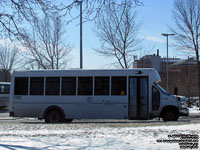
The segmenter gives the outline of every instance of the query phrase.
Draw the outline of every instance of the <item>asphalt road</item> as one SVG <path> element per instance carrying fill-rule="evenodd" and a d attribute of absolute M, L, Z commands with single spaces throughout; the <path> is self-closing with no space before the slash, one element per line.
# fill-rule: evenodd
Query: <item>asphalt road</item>
<path fill-rule="evenodd" d="M 73 122 L 68 124 L 64 124 L 64 126 L 68 126 L 74 127 L 78 126 L 79 127 L 89 126 L 102 127 L 140 127 L 150 126 L 175 125 L 194 124 L 200 124 L 200 113 L 198 114 L 189 114 L 189 116 L 181 116 L 178 121 L 168 122 L 164 122 L 161 118 L 159 121 L 159 118 L 155 118 L 151 120 L 101 120 L 103 119 L 97 120 L 73 120 Z M 2 126 L 3 125 L 6 129 L 6 126 L 18 125 L 23 126 L 29 125 L 29 126 L 34 124 L 39 125 L 45 125 L 44 120 L 39 120 L 35 118 L 17 118 L 9 117 L 9 113 L 8 110 L 4 109 L 0 109 L 0 126 Z M 46 124 L 47 126 L 51 126 L 48 124 Z"/>

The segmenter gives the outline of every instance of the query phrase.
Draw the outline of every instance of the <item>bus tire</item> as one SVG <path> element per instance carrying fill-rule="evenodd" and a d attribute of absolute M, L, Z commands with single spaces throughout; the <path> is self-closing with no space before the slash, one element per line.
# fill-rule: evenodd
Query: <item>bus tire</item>
<path fill-rule="evenodd" d="M 74 119 L 65 119 L 65 123 L 71 123 L 73 120 Z"/>
<path fill-rule="evenodd" d="M 63 122 L 63 118 L 61 113 L 57 110 L 51 110 L 47 112 L 45 116 L 45 122 L 48 123 L 59 123 Z"/>
<path fill-rule="evenodd" d="M 179 115 L 175 110 L 169 109 L 170 110 L 165 110 L 162 116 L 163 120 L 166 121 L 177 121 L 179 117 Z"/>

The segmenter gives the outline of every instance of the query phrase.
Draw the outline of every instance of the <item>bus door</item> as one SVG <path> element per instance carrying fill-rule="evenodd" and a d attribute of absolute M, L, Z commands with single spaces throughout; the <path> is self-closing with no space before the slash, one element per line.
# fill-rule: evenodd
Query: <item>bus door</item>
<path fill-rule="evenodd" d="M 138 120 L 148 119 L 148 77 L 129 77 L 129 119 L 140 119 Z"/>

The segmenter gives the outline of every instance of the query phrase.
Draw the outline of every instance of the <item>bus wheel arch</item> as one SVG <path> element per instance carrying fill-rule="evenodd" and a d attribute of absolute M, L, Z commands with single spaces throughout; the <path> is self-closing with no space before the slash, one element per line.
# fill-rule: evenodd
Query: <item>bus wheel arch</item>
<path fill-rule="evenodd" d="M 52 105 L 54 106 L 49 106 L 49 107 L 45 109 L 43 116 L 43 119 L 44 117 L 46 123 L 59 123 L 64 122 L 65 116 L 65 114 L 63 110 L 58 106 Z"/>
<path fill-rule="evenodd" d="M 168 105 L 170 106 L 165 106 L 162 110 L 160 115 L 163 119 L 165 121 L 177 121 L 179 117 L 179 111 L 177 107 L 176 106 Z"/>

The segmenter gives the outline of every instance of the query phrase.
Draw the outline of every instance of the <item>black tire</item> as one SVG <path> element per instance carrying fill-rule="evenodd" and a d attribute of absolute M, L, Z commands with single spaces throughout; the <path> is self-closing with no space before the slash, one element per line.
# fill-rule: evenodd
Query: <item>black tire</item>
<path fill-rule="evenodd" d="M 63 122 L 63 118 L 61 113 L 57 110 L 52 110 L 48 111 L 45 117 L 45 122 L 48 123 L 59 123 Z"/>
<path fill-rule="evenodd" d="M 71 123 L 73 120 L 74 119 L 65 119 L 65 123 Z"/>
<path fill-rule="evenodd" d="M 163 118 L 164 121 L 177 121 L 179 117 L 179 115 L 176 111 L 172 110 L 166 110 L 163 114 L 162 118 Z"/>

